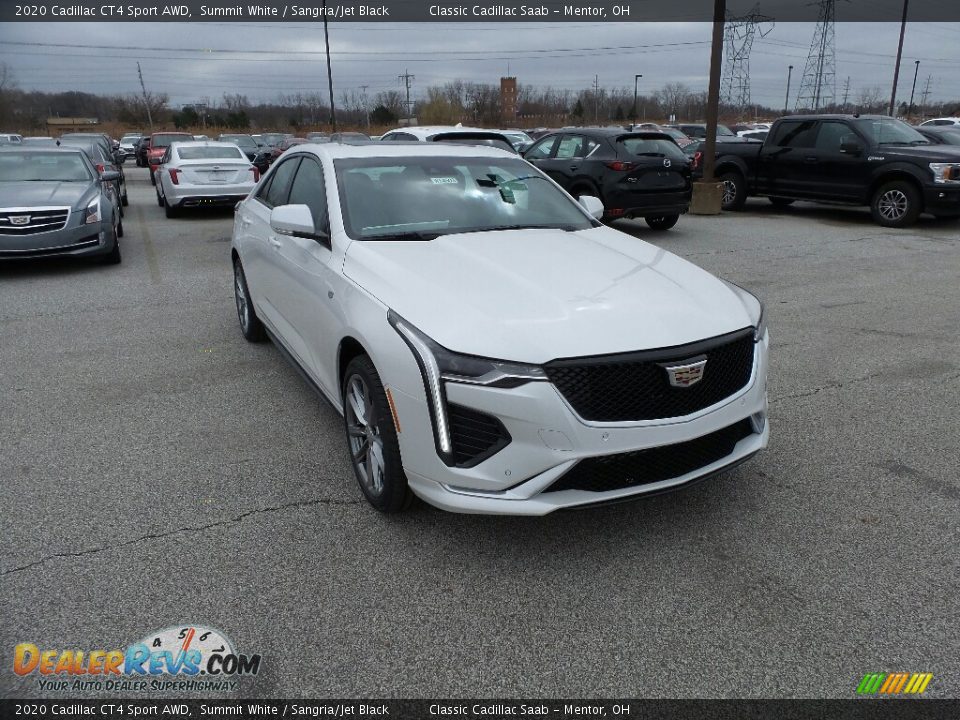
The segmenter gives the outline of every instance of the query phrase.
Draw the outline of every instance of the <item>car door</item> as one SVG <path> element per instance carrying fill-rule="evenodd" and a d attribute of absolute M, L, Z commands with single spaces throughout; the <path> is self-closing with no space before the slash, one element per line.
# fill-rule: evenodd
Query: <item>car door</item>
<path fill-rule="evenodd" d="M 561 135 L 550 135 L 539 140 L 529 149 L 524 153 L 523 157 L 526 160 L 558 182 L 560 182 L 559 178 L 553 176 L 548 168 L 554 151 Z"/>
<path fill-rule="evenodd" d="M 768 136 L 768 140 L 761 149 L 758 175 L 769 182 L 765 189 L 772 195 L 782 195 L 788 197 L 801 197 L 814 194 L 816 186 L 816 168 L 812 167 L 818 162 L 814 150 L 818 121 L 812 120 L 783 120 L 778 126 L 773 137 Z M 758 186 L 763 187 L 762 181 Z"/>
<path fill-rule="evenodd" d="M 828 197 L 844 200 L 857 201 L 863 200 L 870 183 L 870 164 L 865 161 L 865 150 L 867 144 L 848 123 L 841 120 L 821 120 L 812 154 L 817 160 L 809 165 L 814 185 L 813 190 Z M 849 143 L 858 143 L 864 150 L 858 154 L 843 150 L 842 146 Z"/>
<path fill-rule="evenodd" d="M 284 318 L 280 310 L 280 301 L 286 279 L 281 271 L 281 264 L 278 252 L 280 240 L 270 226 L 270 216 L 273 208 L 287 203 L 291 184 L 301 157 L 295 156 L 277 163 L 267 179 L 251 200 L 242 203 L 239 223 L 246 240 L 242 257 L 250 289 L 257 311 L 273 330 L 285 341 L 291 333 L 288 322 Z"/>
<path fill-rule="evenodd" d="M 290 342 L 303 350 L 300 359 L 322 389 L 333 398 L 339 397 L 336 361 L 337 349 L 336 330 L 343 322 L 339 307 L 337 273 L 334 264 L 329 227 L 328 201 L 322 165 L 318 159 L 308 155 L 303 157 L 293 180 L 287 202 L 292 205 L 303 204 L 310 208 L 315 230 L 314 236 L 284 235 L 278 237 L 279 269 L 286 281 L 279 290 L 278 302 L 283 315 L 297 336 Z"/>

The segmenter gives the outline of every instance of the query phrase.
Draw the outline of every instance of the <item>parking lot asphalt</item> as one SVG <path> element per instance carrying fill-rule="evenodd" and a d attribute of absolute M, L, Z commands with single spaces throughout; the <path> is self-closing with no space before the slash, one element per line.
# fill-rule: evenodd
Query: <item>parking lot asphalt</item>
<path fill-rule="evenodd" d="M 757 292 L 767 304 L 771 334 L 770 448 L 743 467 L 686 491 L 621 505 L 530 519 L 452 515 L 421 505 L 402 517 L 382 517 L 364 503 L 349 466 L 338 415 L 314 394 L 271 344 L 248 345 L 237 328 L 229 259 L 230 211 L 165 219 L 144 170 L 126 166 L 130 193 L 120 267 L 60 261 L 0 265 L 0 659 L 0 695 L 40 695 L 36 675 L 21 679 L 11 672 L 14 645 L 29 641 L 43 648 L 113 649 L 170 626 L 191 622 L 220 629 L 241 652 L 263 655 L 261 673 L 243 684 L 245 697 L 851 697 L 865 672 L 933 672 L 927 696 L 960 697 L 960 342 L 960 222 L 923 221 L 906 232 L 877 227 L 865 210 L 801 204 L 782 210 L 754 200 L 743 213 L 683 218 L 672 231 L 657 234 L 630 220 L 616 225 Z"/>

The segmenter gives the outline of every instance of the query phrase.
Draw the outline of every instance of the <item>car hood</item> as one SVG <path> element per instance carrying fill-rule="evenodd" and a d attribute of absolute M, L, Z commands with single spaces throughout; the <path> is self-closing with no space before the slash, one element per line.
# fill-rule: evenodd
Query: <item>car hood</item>
<path fill-rule="evenodd" d="M 432 241 L 354 241 L 346 251 L 344 274 L 440 344 L 456 352 L 530 363 L 543 363 L 553 359 L 674 346 L 738 330 L 751 325 L 751 317 L 738 296 L 721 280 L 679 257 L 633 237 L 605 227 L 576 232 L 553 230 L 528 230 L 444 235 Z"/>
<path fill-rule="evenodd" d="M 960 147 L 945 145 L 938 145 L 898 146 L 884 145 L 876 148 L 869 153 L 873 155 L 882 154 L 888 157 L 901 157 L 925 160 L 931 162 L 941 161 L 946 162 L 960 162 Z"/>
<path fill-rule="evenodd" d="M 0 207 L 77 206 L 84 196 L 94 194 L 90 191 L 96 186 L 91 182 L 51 182 L 0 182 Z"/>

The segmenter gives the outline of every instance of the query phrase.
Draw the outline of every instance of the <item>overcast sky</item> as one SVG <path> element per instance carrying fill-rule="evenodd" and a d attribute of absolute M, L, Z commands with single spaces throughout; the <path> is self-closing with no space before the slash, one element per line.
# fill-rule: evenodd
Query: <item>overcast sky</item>
<path fill-rule="evenodd" d="M 683 82 L 695 89 L 706 89 L 711 28 L 708 23 L 580 23 L 360 24 L 330 23 L 335 94 L 365 85 L 371 98 L 379 91 L 401 89 L 398 75 L 407 70 L 414 76 L 413 93 L 418 99 L 426 86 L 456 79 L 494 83 L 509 72 L 522 84 L 577 90 L 591 86 L 596 74 L 602 87 L 633 87 L 633 74 L 642 72 L 641 92 L 650 92 L 668 82 Z M 208 99 L 215 103 L 226 93 L 243 93 L 252 101 L 275 101 L 280 93 L 327 91 L 322 23 L 217 23 L 8 23 L 0 26 L 0 61 L 11 66 L 15 80 L 22 89 L 71 90 L 107 94 L 139 91 L 136 62 L 140 60 L 148 90 L 169 93 L 172 107 Z M 898 98 L 908 101 L 917 58 L 921 61 L 917 89 L 918 100 L 927 76 L 931 74 L 931 100 L 960 98 L 960 23 L 912 23 L 908 24 Z M 863 87 L 878 86 L 889 97 L 899 30 L 898 23 L 836 23 L 838 100 L 849 75 L 851 103 Z M 791 105 L 799 86 L 814 24 L 780 23 L 754 45 L 751 61 L 753 101 L 775 107 L 783 106 L 787 66 L 794 64 Z M 72 44 L 86 47 L 55 47 L 51 44 Z"/>

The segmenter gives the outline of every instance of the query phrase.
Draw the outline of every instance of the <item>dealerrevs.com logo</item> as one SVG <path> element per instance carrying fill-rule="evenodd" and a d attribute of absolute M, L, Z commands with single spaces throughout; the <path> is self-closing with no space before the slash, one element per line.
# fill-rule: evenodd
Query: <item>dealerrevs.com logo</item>
<path fill-rule="evenodd" d="M 37 675 L 40 690 L 51 691 L 103 690 L 112 691 L 175 690 L 235 690 L 239 686 L 238 677 L 256 675 L 260 670 L 261 654 L 237 654 L 232 643 L 219 631 L 201 626 L 176 626 L 149 634 L 140 641 L 122 649 L 42 649 L 34 643 L 24 642 L 15 646 L 13 670 L 19 676 Z"/>

